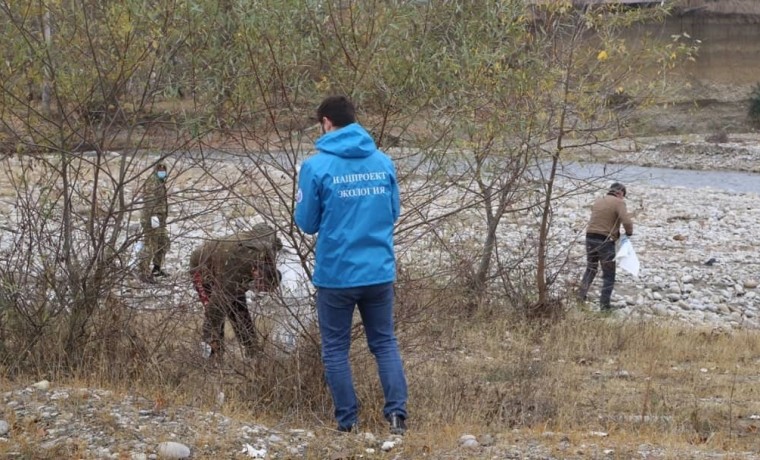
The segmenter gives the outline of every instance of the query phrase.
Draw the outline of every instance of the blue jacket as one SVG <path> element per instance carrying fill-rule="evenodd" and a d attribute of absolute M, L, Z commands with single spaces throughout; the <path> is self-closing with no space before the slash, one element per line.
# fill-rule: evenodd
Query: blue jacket
<path fill-rule="evenodd" d="M 314 286 L 328 288 L 344 288 L 373 285 L 395 281 L 396 273 L 393 240 L 394 225 L 400 213 L 400 200 L 394 165 L 391 159 L 377 148 L 371 136 L 357 122 L 324 134 L 316 143 L 317 153 L 303 162 L 299 175 L 299 188 L 296 198 L 295 222 L 304 232 L 310 234 L 317 233 L 315 270 L 312 279 Z"/>

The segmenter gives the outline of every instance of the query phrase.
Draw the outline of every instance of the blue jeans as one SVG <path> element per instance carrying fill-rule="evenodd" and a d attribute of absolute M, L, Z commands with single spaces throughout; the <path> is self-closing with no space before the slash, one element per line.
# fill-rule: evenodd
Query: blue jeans
<path fill-rule="evenodd" d="M 325 369 L 326 379 L 332 395 L 335 408 L 335 416 L 340 428 L 348 428 L 356 424 L 358 408 L 349 359 L 349 352 L 351 341 L 352 318 L 355 306 L 358 306 L 369 348 L 376 361 L 385 401 L 383 412 L 386 419 L 392 414 L 397 414 L 406 419 L 407 385 L 402 363 L 394 331 L 393 310 L 394 292 L 392 283 L 341 289 L 317 288 L 317 308 L 322 348 L 322 359 Z"/>
<path fill-rule="evenodd" d="M 608 238 L 593 236 L 587 236 L 586 240 L 587 266 L 581 282 L 581 286 L 579 294 L 579 298 L 585 301 L 589 289 L 597 273 L 599 264 L 601 265 L 603 281 L 600 298 L 600 305 L 602 309 L 607 310 L 611 308 L 611 299 L 616 277 L 616 272 L 615 251 L 616 253 L 615 241 Z"/>

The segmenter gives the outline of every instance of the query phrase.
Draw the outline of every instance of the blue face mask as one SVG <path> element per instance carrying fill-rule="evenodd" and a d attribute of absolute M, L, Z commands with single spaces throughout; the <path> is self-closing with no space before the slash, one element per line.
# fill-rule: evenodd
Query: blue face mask
<path fill-rule="evenodd" d="M 167 172 L 165 171 L 157 171 L 157 177 L 161 180 L 165 180 L 165 179 L 167 176 Z"/>

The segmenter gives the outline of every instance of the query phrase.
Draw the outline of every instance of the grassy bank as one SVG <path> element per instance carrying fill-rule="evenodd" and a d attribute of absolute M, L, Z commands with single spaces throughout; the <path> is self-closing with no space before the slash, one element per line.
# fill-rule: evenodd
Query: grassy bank
<path fill-rule="evenodd" d="M 666 458 L 697 458 L 700 452 L 745 452 L 760 449 L 758 386 L 760 371 L 760 338 L 755 332 L 684 328 L 678 324 L 622 321 L 585 312 L 573 312 L 563 321 L 547 326 L 527 325 L 497 315 L 468 319 L 442 314 L 408 328 L 401 335 L 410 386 L 410 432 L 395 451 L 402 458 L 488 458 L 520 446 L 537 445 L 558 458 L 589 458 L 604 450 L 614 451 L 616 458 L 633 458 L 644 443 L 664 451 Z M 188 408 L 215 410 L 241 423 L 256 423 L 314 430 L 317 436 L 309 443 L 306 458 L 325 458 L 327 452 L 343 451 L 367 457 L 365 440 L 335 434 L 317 355 L 297 354 L 287 357 L 271 355 L 254 364 L 231 357 L 223 368 L 193 367 L 180 358 L 183 343 L 177 343 L 178 355 L 163 363 L 161 374 L 155 368 L 134 380 L 113 381 L 105 376 L 50 376 L 58 386 L 99 387 L 114 390 L 114 399 L 137 394 L 161 408 L 167 408 L 192 432 L 203 417 L 192 416 Z M 353 361 L 361 405 L 362 429 L 384 436 L 388 429 L 379 415 L 382 402 L 374 366 L 362 342 L 358 340 Z M 199 429 L 191 444 L 199 446 L 196 458 L 217 458 L 218 452 L 238 451 L 240 442 L 236 432 L 214 433 Z M 20 444 L 34 445 L 37 432 L 17 423 L 10 443 L 0 443 L 0 453 L 6 453 Z M 487 440 L 484 446 L 462 452 L 457 441 L 465 432 Z M 1 383 L 5 392 L 40 376 L 30 375 Z M 95 425 L 108 423 L 109 414 L 105 411 Z M 219 406 L 218 391 L 223 391 L 227 399 Z M 14 422 L 10 408 L 3 416 Z"/>

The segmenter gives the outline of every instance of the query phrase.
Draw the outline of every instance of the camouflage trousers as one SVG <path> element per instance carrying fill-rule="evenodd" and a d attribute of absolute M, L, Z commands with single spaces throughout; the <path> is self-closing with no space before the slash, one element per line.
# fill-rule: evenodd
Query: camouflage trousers
<path fill-rule="evenodd" d="M 151 264 L 156 267 L 163 268 L 165 257 L 170 247 L 170 243 L 167 231 L 165 227 L 153 228 L 143 228 L 143 247 L 139 257 L 139 271 L 142 276 L 150 276 L 152 268 Z"/>
<path fill-rule="evenodd" d="M 223 343 L 225 319 L 229 318 L 235 334 L 244 350 L 245 356 L 254 357 L 258 350 L 255 327 L 248 309 L 245 294 L 234 298 L 230 298 L 223 302 L 218 298 L 205 305 L 202 335 L 203 340 L 210 345 L 212 354 L 219 356 L 223 353 L 224 349 Z"/>

